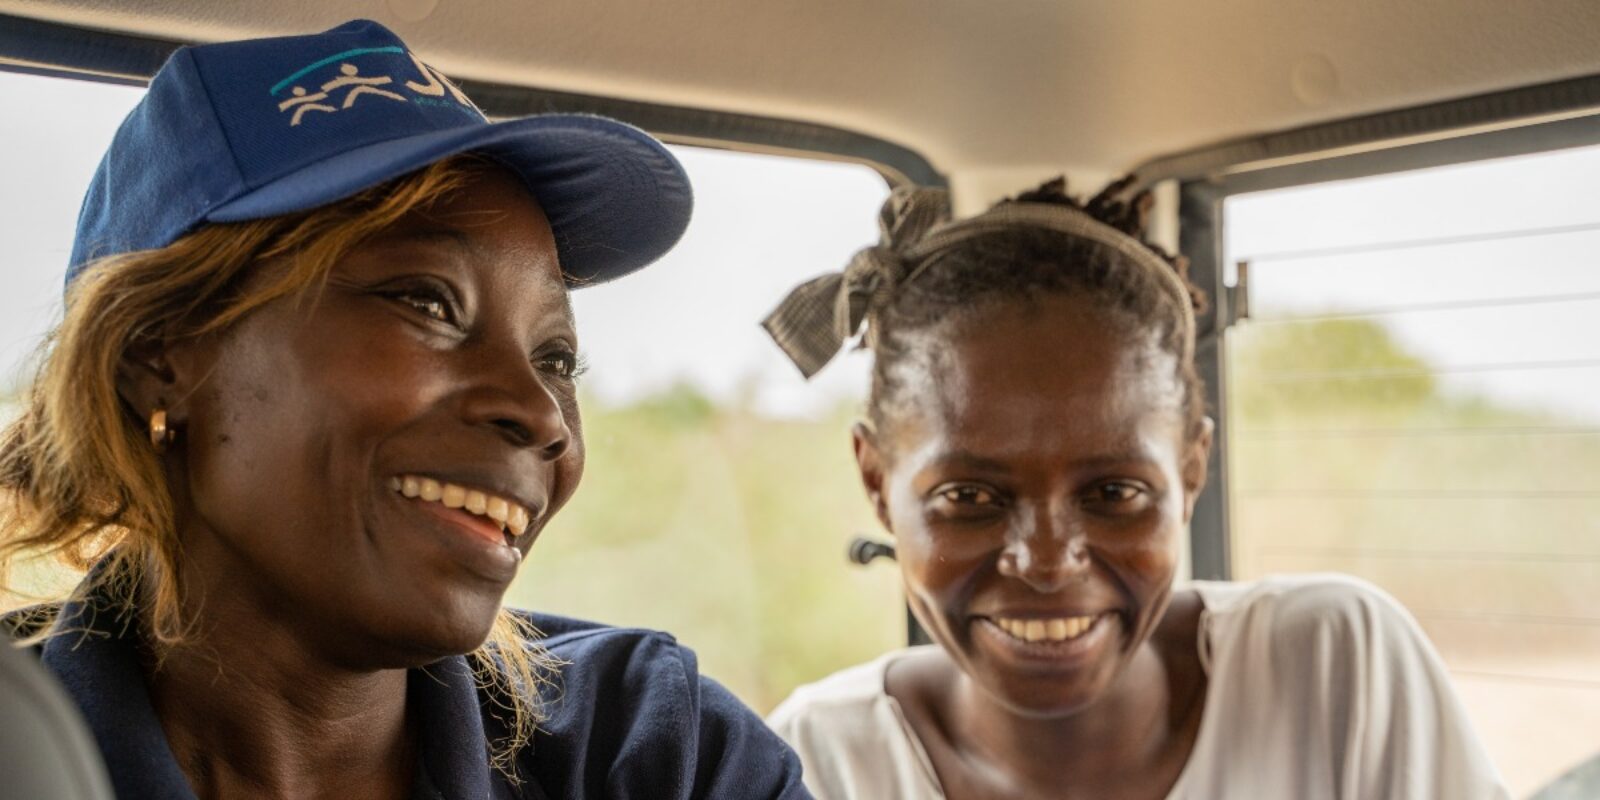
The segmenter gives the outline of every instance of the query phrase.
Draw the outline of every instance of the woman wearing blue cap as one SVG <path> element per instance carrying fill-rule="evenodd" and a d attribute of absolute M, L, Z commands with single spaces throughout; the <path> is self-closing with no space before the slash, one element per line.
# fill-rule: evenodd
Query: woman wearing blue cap
<path fill-rule="evenodd" d="M 693 655 L 664 634 L 616 629 L 502 609 L 501 598 L 533 540 L 576 489 L 585 458 L 573 383 L 579 366 L 568 288 L 615 278 L 649 264 L 673 245 L 687 224 L 692 198 L 683 170 L 656 140 L 626 125 L 593 117 L 543 116 L 492 124 L 456 89 L 377 23 L 355 22 L 318 35 L 182 48 L 119 130 L 88 191 L 68 272 L 66 311 L 22 414 L 0 443 L 0 481 L 9 496 L 0 525 L 0 558 L 53 551 L 88 571 L 70 598 L 8 619 L 80 705 L 121 797 L 804 798 L 796 757 L 726 690 L 698 676 Z"/>

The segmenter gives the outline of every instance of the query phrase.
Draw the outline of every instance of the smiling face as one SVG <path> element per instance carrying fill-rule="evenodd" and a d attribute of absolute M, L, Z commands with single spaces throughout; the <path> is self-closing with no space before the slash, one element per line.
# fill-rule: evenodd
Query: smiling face
<path fill-rule="evenodd" d="M 910 604 L 921 624 L 983 692 L 1013 712 L 1039 717 L 1077 712 L 1103 698 L 1164 614 L 1177 568 L 1178 548 L 1203 477 L 1208 434 L 1188 437 L 1175 363 L 1150 337 L 1130 336 L 1127 321 L 1076 295 L 1054 294 L 1035 300 L 992 303 L 929 328 L 904 334 L 908 348 L 898 364 L 900 383 L 892 415 L 876 432 L 857 427 L 857 453 L 865 484 L 895 542 Z"/>
<path fill-rule="evenodd" d="M 548 520 L 569 499 L 582 473 L 583 453 L 574 382 L 576 335 L 551 229 L 539 207 L 517 181 L 485 171 L 424 213 L 414 213 L 386 232 L 356 247 L 332 269 L 325 286 L 267 304 L 215 337 L 171 351 L 183 411 L 183 443 L 170 458 L 188 583 L 205 589 L 207 608 L 248 607 L 274 617 L 334 658 L 356 666 L 407 666 L 474 649 L 484 640 L 521 558 Z M 268 262 L 255 279 L 268 279 L 280 266 Z"/>

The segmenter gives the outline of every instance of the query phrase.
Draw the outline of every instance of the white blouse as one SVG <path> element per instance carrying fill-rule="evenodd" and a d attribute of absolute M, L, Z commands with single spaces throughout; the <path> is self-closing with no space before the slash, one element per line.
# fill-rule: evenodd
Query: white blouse
<path fill-rule="evenodd" d="M 1198 740 L 1167 800 L 1214 800 L 1218 798 L 1296 798 L 1300 800 L 1509 800 L 1508 791 L 1470 725 L 1438 657 L 1412 619 L 1393 599 L 1369 584 L 1339 575 L 1277 577 L 1252 583 L 1193 582 L 1205 606 L 1200 622 L 1199 655 L 1209 680 Z M 902 649 L 798 689 L 772 713 L 768 723 L 798 751 L 804 766 L 804 782 L 819 800 L 883 800 L 887 798 L 944 798 L 931 762 L 897 702 L 885 692 L 885 676 L 890 665 L 915 651 Z"/>

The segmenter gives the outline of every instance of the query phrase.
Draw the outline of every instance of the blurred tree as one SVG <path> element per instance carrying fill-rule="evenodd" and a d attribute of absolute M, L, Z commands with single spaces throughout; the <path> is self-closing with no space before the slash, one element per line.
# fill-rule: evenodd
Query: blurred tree
<path fill-rule="evenodd" d="M 1236 418 L 1246 424 L 1266 423 L 1331 413 L 1345 416 L 1375 411 L 1385 415 L 1408 414 L 1438 399 L 1436 381 L 1424 359 L 1405 350 L 1385 327 L 1371 320 L 1331 319 L 1290 323 L 1242 325 L 1228 332 L 1231 353 L 1230 396 Z"/>

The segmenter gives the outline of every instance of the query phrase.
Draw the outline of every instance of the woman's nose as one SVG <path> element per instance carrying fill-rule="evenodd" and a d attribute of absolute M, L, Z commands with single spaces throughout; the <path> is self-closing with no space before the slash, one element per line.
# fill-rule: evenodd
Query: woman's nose
<path fill-rule="evenodd" d="M 1035 524 L 1027 525 L 1011 537 L 999 557 L 998 569 L 1002 575 L 1023 581 L 1036 591 L 1046 594 L 1059 591 L 1071 583 L 1083 579 L 1090 569 L 1090 557 L 1084 532 L 1075 526 L 1057 521 L 1042 519 Z"/>
<path fill-rule="evenodd" d="M 516 447 L 534 450 L 545 460 L 558 460 L 570 447 L 573 434 L 561 402 L 528 358 L 519 351 L 513 356 L 502 353 L 475 360 L 474 374 L 468 378 L 470 386 L 462 395 L 462 413 L 469 425 L 490 427 Z"/>

